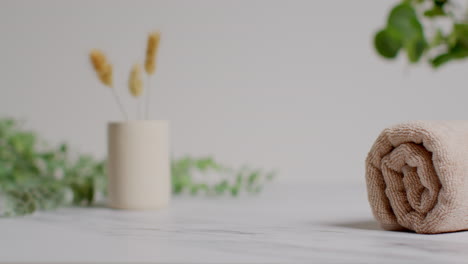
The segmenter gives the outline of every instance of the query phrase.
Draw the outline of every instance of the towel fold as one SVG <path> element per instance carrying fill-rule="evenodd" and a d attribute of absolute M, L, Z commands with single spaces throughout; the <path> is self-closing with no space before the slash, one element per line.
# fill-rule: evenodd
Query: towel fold
<path fill-rule="evenodd" d="M 464 230 L 468 230 L 468 121 L 415 121 L 397 125 L 386 129 L 381 133 L 372 147 L 366 160 L 366 177 L 368 197 L 374 216 L 384 229 L 391 230 L 409 229 L 419 233 L 440 233 Z"/>

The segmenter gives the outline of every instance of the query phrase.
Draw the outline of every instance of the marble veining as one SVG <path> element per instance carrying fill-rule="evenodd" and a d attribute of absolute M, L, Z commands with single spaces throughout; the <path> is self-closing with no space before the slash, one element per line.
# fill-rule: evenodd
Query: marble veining
<path fill-rule="evenodd" d="M 103 207 L 62 209 L 51 212 L 42 212 L 31 216 L 0 219 L 0 263 L 18 262 L 23 263 L 178 263 L 305 263 L 309 262 L 324 263 L 421 263 L 458 263 L 468 260 L 468 231 L 438 235 L 422 235 L 406 232 L 391 232 L 381 230 L 373 219 L 367 201 L 364 185 L 284 184 L 277 183 L 267 187 L 263 193 L 257 196 L 244 196 L 237 198 L 224 197 L 218 198 L 184 196 L 175 198 L 169 208 L 154 212 L 120 211 Z"/>

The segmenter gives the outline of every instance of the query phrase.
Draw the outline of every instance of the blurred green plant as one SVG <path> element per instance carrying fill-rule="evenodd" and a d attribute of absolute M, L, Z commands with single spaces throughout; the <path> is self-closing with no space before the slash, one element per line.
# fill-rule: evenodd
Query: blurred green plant
<path fill-rule="evenodd" d="M 33 132 L 22 129 L 19 123 L 12 119 L 0 119 L 0 194 L 1 210 L 0 215 L 9 216 L 30 214 L 37 210 L 45 210 L 69 206 L 86 206 L 91 205 L 99 198 L 105 198 L 107 184 L 106 180 L 105 161 L 95 159 L 88 155 L 74 155 L 70 153 L 67 145 L 63 144 L 55 148 L 47 145 Z M 242 191 L 253 193 L 259 192 L 264 184 L 274 178 L 274 173 L 245 167 L 235 170 L 220 164 L 211 158 L 197 158 L 185 157 L 172 161 L 172 182 L 174 194 L 189 193 L 195 195 L 203 192 L 208 195 L 221 195 L 227 193 L 236 196 Z M 204 177 L 208 174 L 213 174 L 215 179 L 210 181 Z"/>
<path fill-rule="evenodd" d="M 468 57 L 468 23 L 466 15 L 461 17 L 456 14 L 460 9 L 453 0 L 404 0 L 392 8 L 388 17 L 386 26 L 375 34 L 374 41 L 374 45 L 377 52 L 386 59 L 395 59 L 400 51 L 406 52 L 407 59 L 411 63 L 416 63 L 420 61 L 422 57 L 426 56 L 430 65 L 435 68 L 437 68 L 446 63 L 455 60 L 463 59 Z M 440 22 L 447 20 L 450 25 L 450 30 L 444 33 L 444 27 Z"/>
<path fill-rule="evenodd" d="M 213 158 L 197 158 L 185 157 L 177 160 L 173 160 L 172 165 L 172 177 L 173 193 L 178 194 L 186 192 L 195 195 L 201 192 L 210 195 L 221 195 L 229 192 L 232 196 L 236 196 L 243 190 L 249 193 L 257 193 L 261 190 L 264 183 L 273 180 L 275 172 L 266 172 L 260 169 L 251 169 L 245 166 L 239 169 L 233 169 L 218 163 Z M 200 179 L 211 174 L 215 177 L 216 181 L 203 180 L 197 179 L 197 173 Z"/>

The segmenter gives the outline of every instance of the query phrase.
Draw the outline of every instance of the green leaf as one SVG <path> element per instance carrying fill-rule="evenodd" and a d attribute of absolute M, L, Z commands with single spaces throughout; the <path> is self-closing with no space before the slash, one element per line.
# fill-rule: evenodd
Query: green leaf
<path fill-rule="evenodd" d="M 240 187 L 238 186 L 235 186 L 231 187 L 231 195 L 233 196 L 237 196 L 239 192 Z"/>
<path fill-rule="evenodd" d="M 422 26 L 413 7 L 408 3 L 404 2 L 396 6 L 392 9 L 388 18 L 387 24 L 387 28 L 393 29 L 399 35 L 400 39 L 404 42 L 414 39 L 416 37 L 421 37 L 424 35 Z"/>
<path fill-rule="evenodd" d="M 449 0 L 433 0 L 435 6 L 439 7 L 443 7 L 448 1 Z"/>
<path fill-rule="evenodd" d="M 452 57 L 455 59 L 463 59 L 467 57 L 468 57 L 468 49 L 464 48 L 461 47 L 457 48 L 458 46 L 451 50 Z"/>
<path fill-rule="evenodd" d="M 395 58 L 402 46 L 402 43 L 400 39 L 394 34 L 392 34 L 392 30 L 385 29 L 380 31 L 375 35 L 374 41 L 374 45 L 378 53 L 382 56 L 386 58 Z"/>
<path fill-rule="evenodd" d="M 446 43 L 446 38 L 443 33 L 440 29 L 438 29 L 432 40 L 429 45 L 429 48 L 433 48 L 441 45 Z"/>
<path fill-rule="evenodd" d="M 427 46 L 422 26 L 412 5 L 408 2 L 403 2 L 392 9 L 388 18 L 387 27 L 376 34 L 374 41 L 375 47 L 379 54 L 386 58 L 392 59 L 396 57 L 400 49 L 404 47 L 410 62 L 414 63 L 419 61 Z"/>
<path fill-rule="evenodd" d="M 439 55 L 434 58 L 430 61 L 431 65 L 435 68 L 437 68 L 452 60 L 463 59 L 468 57 L 468 24 L 455 24 L 451 33 L 448 38 L 449 50 L 445 53 Z"/>
<path fill-rule="evenodd" d="M 468 49 L 468 24 L 455 24 L 454 27 L 452 34 L 453 35 L 456 43 L 452 46 L 458 45 L 457 49 Z"/>
<path fill-rule="evenodd" d="M 67 153 L 68 149 L 68 146 L 64 143 L 62 143 L 59 148 L 62 153 Z"/>
<path fill-rule="evenodd" d="M 258 171 L 254 171 L 248 176 L 247 181 L 248 185 L 250 186 L 254 185 L 259 178 L 260 174 L 260 172 Z"/>
<path fill-rule="evenodd" d="M 431 18 L 436 17 L 445 16 L 447 15 L 443 8 L 439 6 L 434 6 L 433 8 L 429 9 L 424 12 L 424 16 Z"/>
<path fill-rule="evenodd" d="M 452 49 L 452 50 L 446 53 L 441 54 L 437 56 L 430 61 L 432 66 L 435 68 L 437 68 L 443 65 L 448 62 L 453 61 L 451 60 L 462 59 L 468 57 L 468 50 L 462 49 L 458 50 L 456 49 Z"/>
<path fill-rule="evenodd" d="M 437 56 L 430 61 L 431 65 L 433 68 L 437 68 L 446 63 L 452 60 L 453 58 L 450 53 L 445 53 Z"/>
<path fill-rule="evenodd" d="M 229 190 L 229 184 L 227 180 L 223 180 L 215 186 L 215 192 L 219 194 L 223 194 L 228 188 Z"/>
<path fill-rule="evenodd" d="M 405 49 L 407 53 L 408 58 L 410 62 L 415 63 L 419 61 L 426 47 L 426 43 L 425 40 L 420 38 L 421 37 L 417 37 L 412 40 L 406 42 L 405 45 Z"/>

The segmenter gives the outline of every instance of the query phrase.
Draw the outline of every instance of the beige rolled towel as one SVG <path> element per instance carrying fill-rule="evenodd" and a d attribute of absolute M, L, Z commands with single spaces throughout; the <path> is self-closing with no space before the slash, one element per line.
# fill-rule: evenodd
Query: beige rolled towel
<path fill-rule="evenodd" d="M 366 160 L 366 177 L 368 197 L 374 216 L 384 229 L 391 230 L 409 229 L 421 233 L 440 233 L 464 230 L 468 230 L 468 121 L 460 121 L 417 121 L 400 124 L 386 129 L 379 136 L 370 151 Z"/>

